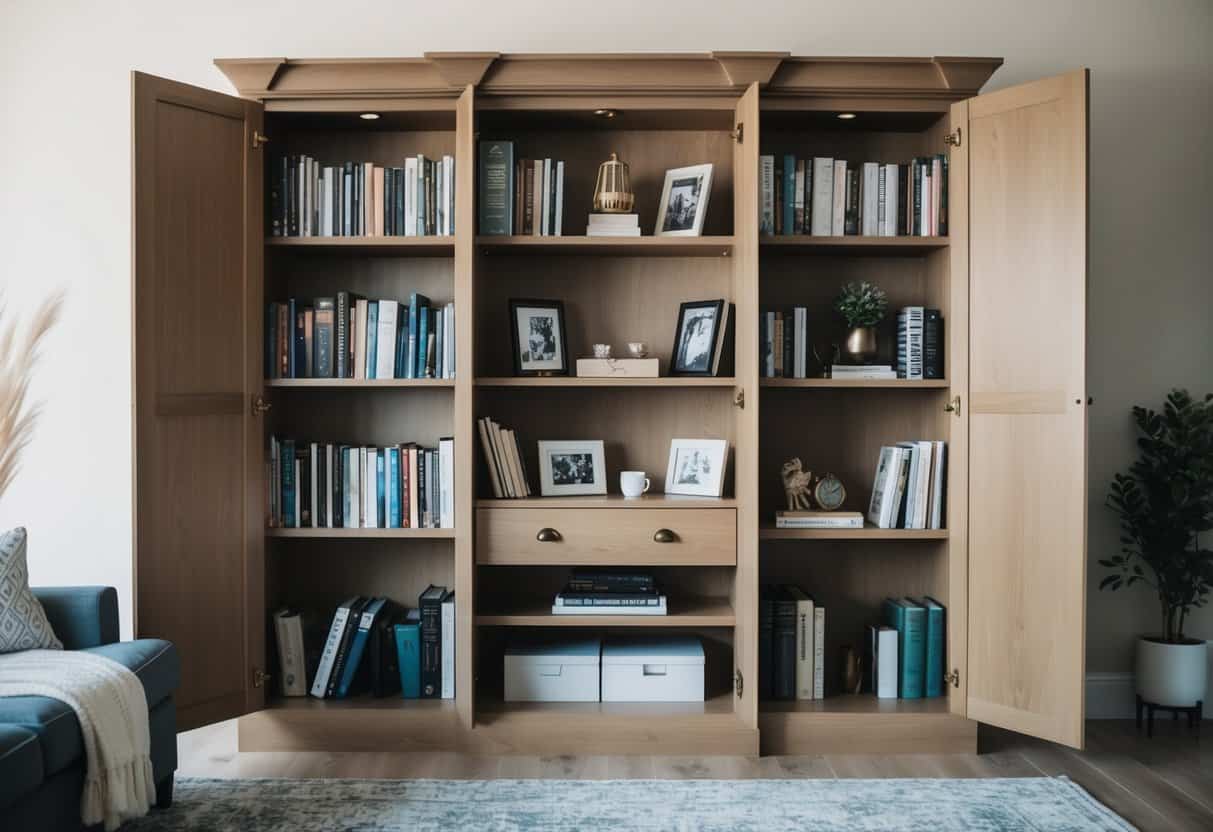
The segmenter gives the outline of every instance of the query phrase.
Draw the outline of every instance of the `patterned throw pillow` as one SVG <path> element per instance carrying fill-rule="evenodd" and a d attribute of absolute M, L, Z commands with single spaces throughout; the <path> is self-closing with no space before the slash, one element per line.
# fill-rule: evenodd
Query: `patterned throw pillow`
<path fill-rule="evenodd" d="M 26 553 L 27 534 L 25 528 L 17 528 L 0 535 L 0 654 L 32 649 L 62 649 L 62 644 L 55 635 L 42 606 L 30 589 Z"/>

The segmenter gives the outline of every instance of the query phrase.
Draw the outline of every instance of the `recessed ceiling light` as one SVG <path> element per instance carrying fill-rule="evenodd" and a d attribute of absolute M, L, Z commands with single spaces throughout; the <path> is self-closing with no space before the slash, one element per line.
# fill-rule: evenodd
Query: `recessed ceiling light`
<path fill-rule="evenodd" d="M 615 118 L 617 114 L 616 111 L 609 109 L 595 109 L 592 114 L 598 117 L 606 119 L 611 119 Z"/>
<path fill-rule="evenodd" d="M 856 118 L 856 114 L 851 112 L 837 113 L 837 118 L 843 120 L 851 120 Z"/>
<path fill-rule="evenodd" d="M 360 119 L 371 121 L 380 119 L 380 114 L 372 112 L 365 112 L 358 115 Z"/>

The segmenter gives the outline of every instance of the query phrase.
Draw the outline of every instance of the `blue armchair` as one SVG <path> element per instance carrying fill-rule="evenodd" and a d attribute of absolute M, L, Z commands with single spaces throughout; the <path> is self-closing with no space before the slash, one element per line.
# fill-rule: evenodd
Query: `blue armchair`
<path fill-rule="evenodd" d="M 0 829 L 52 831 L 81 829 L 80 802 L 85 771 L 83 740 L 74 711 L 58 700 L 35 696 L 0 697 Z M 131 669 L 143 684 L 149 708 L 152 765 L 157 789 L 157 807 L 171 806 L 174 773 L 177 766 L 174 692 L 180 681 L 180 658 L 172 643 L 154 638 L 119 643 L 117 593 L 113 587 L 34 588 L 55 632 L 67 650 L 85 650 L 113 659 Z"/>

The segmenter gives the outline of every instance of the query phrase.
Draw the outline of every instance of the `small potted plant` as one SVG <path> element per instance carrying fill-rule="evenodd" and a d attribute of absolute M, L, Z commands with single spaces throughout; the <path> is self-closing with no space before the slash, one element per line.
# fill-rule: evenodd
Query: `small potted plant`
<path fill-rule="evenodd" d="M 1213 584 L 1213 551 L 1201 547 L 1200 534 L 1213 528 L 1213 394 L 1195 400 L 1187 390 L 1174 390 L 1168 395 L 1162 413 L 1135 406 L 1132 415 L 1139 433 L 1137 441 L 1140 455 L 1126 473 L 1115 475 L 1107 501 L 1119 517 L 1122 553 L 1098 562 L 1113 571 L 1099 584 L 1101 589 L 1117 590 L 1140 582 L 1156 591 L 1161 611 L 1161 633 L 1138 637 L 1136 659 L 1136 692 L 1144 702 L 1173 707 L 1192 707 L 1205 700 L 1207 681 L 1207 642 L 1186 636 L 1185 625 L 1190 610 L 1204 606 Z"/>
<path fill-rule="evenodd" d="M 877 339 L 876 326 L 884 318 L 888 303 L 885 291 L 866 281 L 845 284 L 834 306 L 846 321 L 849 330 L 844 343 L 844 351 L 851 364 L 866 364 L 877 356 Z"/>

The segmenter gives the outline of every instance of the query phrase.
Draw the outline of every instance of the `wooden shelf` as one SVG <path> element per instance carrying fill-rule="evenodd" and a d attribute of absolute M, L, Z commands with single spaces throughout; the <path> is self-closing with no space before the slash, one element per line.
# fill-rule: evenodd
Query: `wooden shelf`
<path fill-rule="evenodd" d="M 763 701 L 759 703 L 759 724 L 763 754 L 831 754 L 972 753 L 976 740 L 977 723 L 950 712 L 949 698 L 945 696 L 919 700 L 879 699 L 869 694 L 837 696 L 808 701 Z"/>
<path fill-rule="evenodd" d="M 626 498 L 619 494 L 557 497 L 532 497 L 513 499 L 482 498 L 475 501 L 475 508 L 567 508 L 590 509 L 598 508 L 673 509 L 718 508 L 735 508 L 738 502 L 732 498 L 717 498 L 679 495 L 648 494 L 635 498 Z"/>
<path fill-rule="evenodd" d="M 264 241 L 268 250 L 289 249 L 336 253 L 351 253 L 367 255 L 414 257 L 454 257 L 455 236 L 393 237 L 269 237 Z"/>
<path fill-rule="evenodd" d="M 271 528 L 266 530 L 267 537 L 276 538 L 311 539 L 454 539 L 456 530 L 449 528 Z"/>
<path fill-rule="evenodd" d="M 643 236 L 629 237 L 550 236 L 546 237 L 524 236 L 476 236 L 476 245 L 486 255 L 561 255 L 584 256 L 661 257 L 731 257 L 734 244 L 734 236 L 668 237 Z"/>
<path fill-rule="evenodd" d="M 948 388 L 951 383 L 945 379 L 908 380 L 904 379 L 858 379 L 836 378 L 759 378 L 760 387 L 781 388 L 828 388 L 832 389 L 863 388 L 925 390 Z"/>
<path fill-rule="evenodd" d="M 476 387 L 489 388 L 542 387 L 547 388 L 631 387 L 657 388 L 684 387 L 731 388 L 736 385 L 735 377 L 674 376 L 651 378 L 632 378 L 557 376 L 529 377 L 482 377 L 475 380 Z"/>
<path fill-rule="evenodd" d="M 392 696 L 378 698 L 365 694 L 343 699 L 326 698 L 318 699 L 310 696 L 298 697 L 275 697 L 267 700 L 266 710 L 301 712 L 348 711 L 383 711 L 415 715 L 427 718 L 444 711 L 455 711 L 455 699 L 404 699 L 398 693 Z"/>
<path fill-rule="evenodd" d="M 818 540 L 913 541 L 948 540 L 949 533 L 947 529 L 885 529 L 869 526 L 859 529 L 793 529 L 777 528 L 772 524 L 765 524 L 760 527 L 759 534 L 760 540 Z"/>
<path fill-rule="evenodd" d="M 455 379 L 406 379 L 400 378 L 382 379 L 296 378 L 294 379 L 267 379 L 264 383 L 266 387 L 296 389 L 350 389 L 421 388 L 454 389 Z"/>
<path fill-rule="evenodd" d="M 641 615 L 555 615 L 550 612 L 551 602 L 538 602 L 504 613 L 483 613 L 475 615 L 475 624 L 479 626 L 568 627 L 732 627 L 736 624 L 735 613 L 725 598 L 679 598 L 675 597 L 668 600 L 669 614 L 663 616 Z"/>
<path fill-rule="evenodd" d="M 458 748 L 465 742 L 455 699 L 404 699 L 398 694 L 382 698 L 360 696 L 343 700 L 306 697 L 276 698 L 269 701 L 266 708 L 241 717 L 238 723 L 238 747 L 240 751 L 372 751 L 387 748 L 397 751 L 423 751 Z"/>
<path fill-rule="evenodd" d="M 848 254 L 870 256 L 922 256 L 949 246 L 949 237 L 877 237 L 865 236 L 817 237 L 806 235 L 764 236 L 759 238 L 760 251 L 785 254 L 816 254 L 821 255 Z"/>
<path fill-rule="evenodd" d="M 811 700 L 762 700 L 759 706 L 761 713 L 792 713 L 805 715 L 856 714 L 882 715 L 887 714 L 949 715 L 949 701 L 946 696 L 915 699 L 882 699 L 870 694 L 846 694 Z"/>

